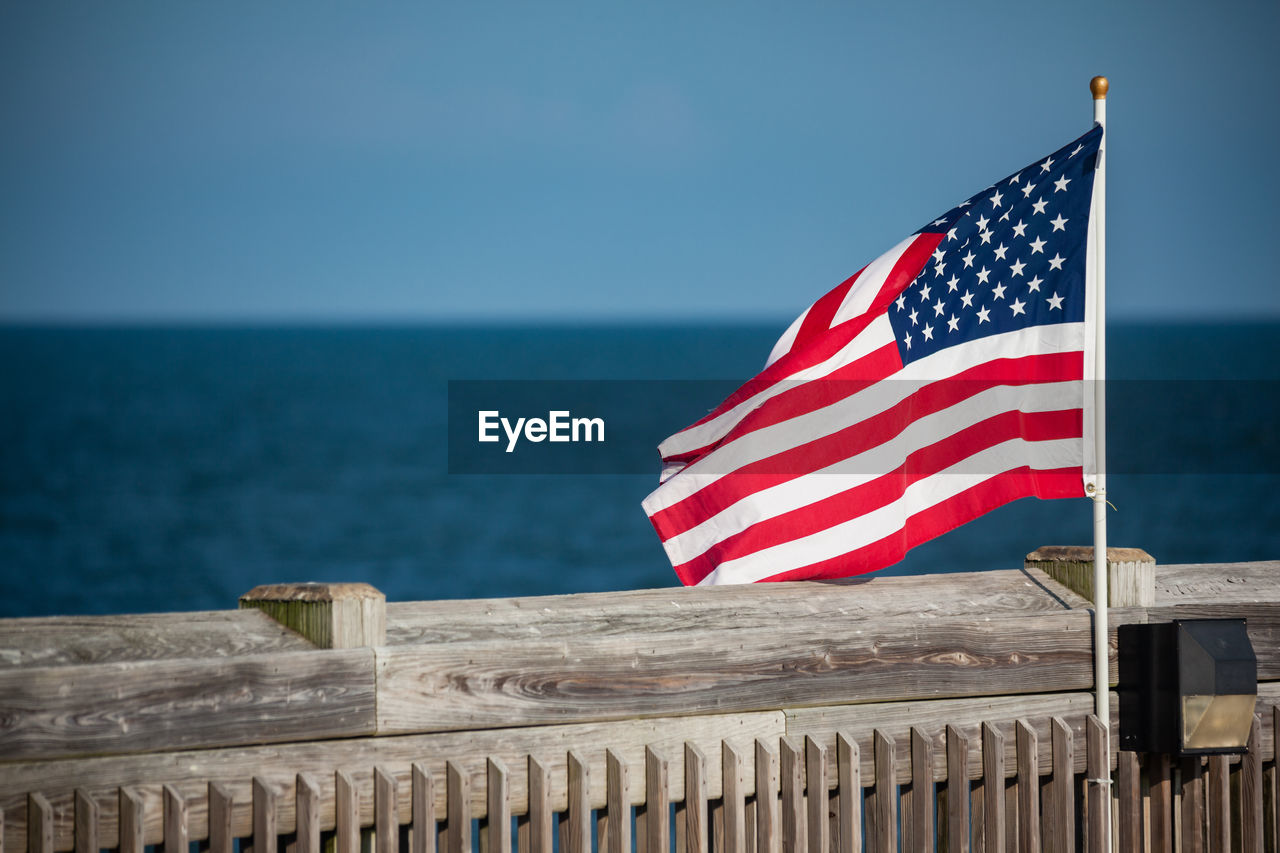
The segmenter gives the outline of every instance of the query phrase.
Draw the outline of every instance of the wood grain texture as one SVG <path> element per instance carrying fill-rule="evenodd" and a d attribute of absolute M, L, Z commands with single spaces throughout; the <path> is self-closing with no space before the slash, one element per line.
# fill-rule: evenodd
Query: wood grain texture
<path fill-rule="evenodd" d="M 173 786 L 164 786 L 164 828 L 163 853 L 189 853 L 188 847 L 189 841 L 187 802 Z M 274 853 L 274 845 L 270 849 L 267 853 Z M 258 848 L 259 853 L 263 853 L 262 848 Z"/>
<path fill-rule="evenodd" d="M 82 789 L 77 789 L 75 793 L 74 817 L 75 823 L 75 853 L 99 853 L 99 847 L 97 839 L 97 824 L 98 810 L 96 802 Z"/>
<path fill-rule="evenodd" d="M 781 817 L 779 756 L 778 747 L 779 739 L 769 739 L 759 738 L 754 743 L 756 809 L 754 834 L 756 853 L 779 853 L 781 846 Z"/>
<path fill-rule="evenodd" d="M 1231 849 L 1230 817 L 1231 813 L 1230 790 L 1228 777 L 1229 769 L 1229 759 L 1223 755 L 1209 756 L 1208 765 L 1208 800 L 1209 832 L 1208 847 L 1211 853 L 1228 853 Z"/>
<path fill-rule="evenodd" d="M 144 801 L 140 794 L 132 788 L 121 787 L 118 794 L 119 826 L 117 841 L 119 853 L 143 853 L 145 842 L 145 830 Z"/>
<path fill-rule="evenodd" d="M 1049 804 L 1044 813 L 1045 834 L 1043 839 L 1045 849 L 1051 853 L 1075 853 L 1075 839 L 1075 740 L 1074 731 L 1062 717 L 1053 717 L 1051 724 L 1051 779 L 1049 787 Z"/>
<path fill-rule="evenodd" d="M 1016 570 L 935 575 L 926 587 L 915 578 L 865 577 L 835 581 L 678 588 L 534 597 L 387 604 L 388 645 L 503 640 L 535 641 L 539 639 L 686 632 L 692 630 L 734 630 L 745 624 L 784 624 L 798 617 L 819 622 L 927 616 L 933 618 L 999 611 L 1018 613 L 1057 612 L 1068 606 L 1027 571 Z"/>
<path fill-rule="evenodd" d="M 684 746 L 684 774 L 685 778 L 684 801 L 678 812 L 683 822 L 683 853 L 708 853 L 707 765 L 705 754 L 695 743 L 687 742 Z"/>
<path fill-rule="evenodd" d="M 604 749 L 612 748 L 640 767 L 646 745 L 673 756 L 671 798 L 683 799 L 683 751 L 686 741 L 718 754 L 724 737 L 749 745 L 757 738 L 777 740 L 785 731 L 784 715 L 774 712 L 535 727 L 385 738 L 370 738 L 283 745 L 16 763 L 0 766 L 0 808 L 7 812 L 7 842 L 26 848 L 26 794 L 41 789 L 55 806 L 56 849 L 73 849 L 72 795 L 76 787 L 86 788 L 100 805 L 100 838 L 105 847 L 116 844 L 119 786 L 134 786 L 156 805 L 144 816 L 146 845 L 161 842 L 159 783 L 171 783 L 181 790 L 190 804 L 192 838 L 206 838 L 208 783 L 222 784 L 234 796 L 233 831 L 238 838 L 252 834 L 252 794 L 246 770 L 259 773 L 280 795 L 278 819 L 281 833 L 295 831 L 294 787 L 297 773 L 310 773 L 320 780 L 322 830 L 335 827 L 335 771 L 344 770 L 358 789 L 370 792 L 359 801 L 356 819 L 361 827 L 373 825 L 373 768 L 382 765 L 395 774 L 400 792 L 398 807 L 402 825 L 412 820 L 412 765 L 418 762 L 441 783 L 433 786 L 434 816 L 445 820 L 445 760 L 454 760 L 472 776 L 472 814 L 483 817 L 485 756 L 499 757 L 508 767 L 525 768 L 531 754 L 549 770 L 554 811 L 562 811 L 567 807 L 566 750 L 578 748 L 590 767 L 592 809 L 605 805 Z M 516 815 L 526 811 L 528 800 L 527 772 L 511 772 L 511 808 Z M 720 775 L 710 775 L 708 797 L 720 797 Z M 641 802 L 643 789 L 635 790 L 633 803 Z M 754 776 L 749 777 L 747 794 L 754 793 Z"/>
<path fill-rule="evenodd" d="M 590 770 L 588 762 L 576 751 L 570 750 L 567 755 L 568 791 L 568 821 L 569 827 L 567 853 L 592 853 L 592 820 L 590 800 Z M 663 786 L 665 792 L 665 779 Z"/>
<path fill-rule="evenodd" d="M 472 848 L 471 775 L 453 762 L 448 761 L 445 768 L 447 800 L 446 812 L 447 816 L 447 824 L 446 828 L 448 853 L 471 853 Z"/>
<path fill-rule="evenodd" d="M 843 733 L 837 733 L 836 740 L 837 789 L 840 793 L 837 809 L 837 821 L 838 833 L 835 848 L 836 853 L 859 853 L 863 848 L 862 817 L 862 796 L 860 747 L 857 742 Z"/>
<path fill-rule="evenodd" d="M 385 595 L 367 583 L 291 583 L 259 586 L 239 598 L 241 609 L 255 609 L 265 613 L 282 625 L 300 634 L 319 648 L 340 649 L 377 646 L 386 644 Z"/>
<path fill-rule="evenodd" d="M 1137 753 L 1122 751 L 1118 755 L 1116 808 L 1118 812 L 1117 817 L 1117 842 L 1120 850 L 1140 850 L 1143 842 L 1143 807 L 1141 787 L 1141 770 Z"/>
<path fill-rule="evenodd" d="M 318 783 L 312 778 L 304 774 L 297 775 L 296 805 L 297 814 L 296 831 L 296 853 L 320 853 L 321 844 L 320 827 L 320 789 Z"/>
<path fill-rule="evenodd" d="M 1159 565 L 1155 572 L 1156 607 L 1209 602 L 1225 605 L 1280 601 L 1280 560 L 1241 563 Z"/>
<path fill-rule="evenodd" d="M 0 619 L 0 670 L 178 659 L 227 659 L 249 655 L 314 650 L 314 646 L 298 634 L 286 629 L 261 612 L 228 610 L 178 613 Z"/>
<path fill-rule="evenodd" d="M 1149 832 L 1151 853 L 1174 853 L 1174 820 L 1172 778 L 1172 767 L 1169 755 L 1147 755 L 1147 774 L 1149 786 Z"/>
<path fill-rule="evenodd" d="M 874 777 L 874 837 L 868 839 L 875 853 L 897 853 L 899 845 L 898 818 L 898 795 L 896 765 L 896 745 L 891 737 L 877 730 L 873 737 Z"/>
<path fill-rule="evenodd" d="M 334 772 L 335 784 L 335 836 L 337 853 L 360 853 L 361 799 L 355 781 L 349 772 L 339 770 Z"/>
<path fill-rule="evenodd" d="M 253 836 L 251 853 L 277 853 L 278 840 L 277 799 L 276 792 L 270 783 L 261 777 L 254 776 L 252 784 L 253 822 Z"/>
<path fill-rule="evenodd" d="M 931 851 L 935 848 L 935 818 L 937 806 L 934 778 L 935 751 L 933 739 L 914 726 L 910 732 L 912 797 L 910 817 L 913 831 L 914 850 Z"/>
<path fill-rule="evenodd" d="M 53 821 L 53 807 L 42 794 L 36 792 L 29 795 L 28 802 L 28 822 L 25 849 L 30 853 L 53 853 L 54 848 Z"/>
<path fill-rule="evenodd" d="M 97 844 L 97 803 L 82 789 L 76 788 L 76 853 L 99 853 L 99 844 Z"/>
<path fill-rule="evenodd" d="M 1085 719 L 1095 706 L 1092 693 L 1073 693 L 874 704 L 788 710 L 786 714 L 788 734 L 813 736 L 832 750 L 836 732 L 843 731 L 863 745 L 862 772 L 864 784 L 869 784 L 874 772 L 869 750 L 874 731 L 881 730 L 891 735 L 898 745 L 895 770 L 902 779 L 911 775 L 910 731 L 913 727 L 932 737 L 934 750 L 933 769 L 935 782 L 947 779 L 944 734 L 950 724 L 975 742 L 981 739 L 981 726 L 985 723 L 997 727 L 1004 736 L 1009 776 L 1014 772 L 1014 728 L 1016 720 L 1025 719 L 1036 731 L 1040 762 L 1047 767 L 1052 759 L 1050 721 L 1055 715 L 1068 723 L 1076 740 L 1083 740 Z M 977 779 L 983 775 L 982 755 L 975 751 L 968 758 L 968 778 Z M 1084 755 L 1077 751 L 1074 757 L 1074 772 L 1084 772 Z M 1112 694 L 1112 720 L 1118 720 L 1118 699 Z"/>
<path fill-rule="evenodd" d="M 836 779 L 828 780 L 828 752 L 824 745 L 810 737 L 805 737 L 805 790 L 806 800 L 807 846 L 809 853 L 829 853 L 830 839 L 829 814 L 829 788 L 835 786 Z"/>
<path fill-rule="evenodd" d="M 411 766 L 411 800 L 412 840 L 411 853 L 436 853 L 436 838 L 437 830 L 435 812 L 435 779 L 424 763 L 415 761 Z M 523 842 L 521 849 L 528 850 L 527 842 Z"/>
<path fill-rule="evenodd" d="M 208 807 L 208 825 L 207 834 L 209 845 L 209 853 L 234 853 L 234 838 L 232 830 L 233 795 L 226 787 L 212 781 L 208 787 L 207 799 Z M 121 831 L 123 837 L 124 831 L 122 818 Z M 143 840 L 139 837 L 139 847 Z"/>
<path fill-rule="evenodd" d="M 1205 853 L 1204 814 L 1205 795 L 1202 758 L 1196 757 L 1182 759 L 1181 774 L 1182 787 L 1179 843 L 1180 853 Z M 1091 839 L 1093 825 L 1091 821 Z"/>
<path fill-rule="evenodd" d="M 614 750 L 607 750 L 606 756 L 607 801 L 606 805 L 608 817 L 605 849 L 607 853 L 631 853 L 631 801 L 628 762 Z"/>
<path fill-rule="evenodd" d="M 984 801 L 984 826 L 985 850 L 989 853 L 1004 853 L 1005 846 L 1007 818 L 1005 809 L 1006 801 L 1004 794 L 1006 773 L 1006 739 L 1002 730 L 997 726 L 982 724 L 982 754 Z"/>
<path fill-rule="evenodd" d="M 596 637 L 573 641 L 528 641 L 496 651 L 481 642 L 377 648 L 378 733 L 387 734 L 614 719 L 646 715 L 677 715 L 877 701 L 1082 690 L 1092 686 L 1089 612 L 1062 612 L 999 619 L 932 619 L 925 622 L 875 620 L 851 626 L 783 624 L 766 631 L 749 629 Z"/>
<path fill-rule="evenodd" d="M 721 763 L 724 836 L 723 853 L 746 853 L 745 794 L 747 787 L 744 770 L 746 765 L 744 753 L 727 740 L 722 746 Z M 665 849 L 666 843 L 664 838 L 660 845 L 652 846 L 650 853 L 659 853 L 660 849 Z"/>
<path fill-rule="evenodd" d="M 946 728 L 947 798 L 947 832 L 945 841 L 947 850 L 953 853 L 970 853 L 970 809 L 968 765 L 970 749 L 970 742 L 963 732 L 952 725 Z"/>
<path fill-rule="evenodd" d="M 1262 853 L 1264 847 L 1263 824 L 1263 763 L 1261 753 L 1261 717 L 1256 715 L 1251 726 L 1246 755 L 1241 757 L 1241 776 L 1240 795 L 1241 801 L 1240 846 L 1244 853 Z"/>
<path fill-rule="evenodd" d="M 1016 726 L 1016 773 L 1018 816 L 1018 850 L 1027 853 L 1039 853 L 1041 846 L 1040 817 L 1039 762 L 1038 737 L 1036 731 L 1025 721 L 1019 720 Z"/>
<path fill-rule="evenodd" d="M 484 822 L 481 827 L 481 845 L 482 853 L 508 853 L 511 849 L 511 814 L 509 792 L 510 773 L 500 758 L 488 757 L 487 762 L 485 793 L 487 807 Z M 388 809 L 389 820 L 394 820 L 395 802 L 393 797 Z M 387 773 L 393 784 L 395 778 Z M 385 853 L 396 853 L 393 848 Z"/>
<path fill-rule="evenodd" d="M 807 853 L 806 820 L 804 805 L 804 752 L 803 741 L 793 737 L 783 737 L 780 742 L 781 853 Z"/>
<path fill-rule="evenodd" d="M 398 794 L 396 777 L 384 767 L 376 767 L 374 771 L 374 805 L 375 849 L 376 853 L 398 853 L 399 825 L 397 804 Z"/>
<path fill-rule="evenodd" d="M 531 755 L 528 759 L 528 800 L 527 837 L 521 845 L 521 850 L 529 850 L 535 853 L 551 853 L 553 846 L 553 837 L 554 815 L 552 809 L 552 778 L 548 767 Z"/>
<path fill-rule="evenodd" d="M 366 735 L 375 733 L 373 662 L 371 650 L 339 652 L 299 652 L 200 660 L 167 660 L 0 670 L 0 761 L 96 754 L 122 753 Z"/>

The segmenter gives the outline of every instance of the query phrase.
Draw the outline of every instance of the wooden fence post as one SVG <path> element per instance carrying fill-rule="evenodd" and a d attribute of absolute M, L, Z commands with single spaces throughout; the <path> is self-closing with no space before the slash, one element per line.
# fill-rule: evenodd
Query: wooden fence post
<path fill-rule="evenodd" d="M 384 594 L 366 583 L 294 583 L 258 586 L 239 598 L 240 609 L 260 609 L 282 625 L 299 633 L 320 648 L 343 649 L 386 645 L 386 603 Z"/>
<path fill-rule="evenodd" d="M 1154 581 L 1156 560 L 1141 548 L 1107 548 L 1108 576 L 1108 607 L 1149 607 L 1155 604 Z M 1044 546 L 1027 555 L 1024 561 L 1024 568 L 1041 570 L 1060 583 L 1090 601 L 1094 601 L 1093 583 L 1094 575 L 1092 546 Z"/>

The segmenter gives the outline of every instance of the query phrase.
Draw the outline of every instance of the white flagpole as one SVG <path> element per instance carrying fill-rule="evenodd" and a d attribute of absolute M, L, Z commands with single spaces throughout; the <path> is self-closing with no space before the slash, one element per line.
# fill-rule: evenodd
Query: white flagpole
<path fill-rule="evenodd" d="M 1105 198 L 1106 98 L 1109 86 L 1106 77 L 1096 76 L 1090 83 L 1094 106 L 1094 120 L 1105 129 L 1098 153 L 1094 182 L 1094 233 L 1092 237 L 1095 244 L 1095 334 L 1094 409 L 1095 488 L 1093 492 L 1094 538 L 1095 635 L 1094 639 L 1096 714 L 1103 727 L 1105 753 L 1109 767 L 1110 746 L 1108 616 L 1109 599 L 1107 570 L 1105 444 L 1106 431 L 1105 382 Z M 1103 801 L 1103 827 L 1108 839 L 1107 848 L 1114 849 L 1111 843 L 1111 795 L 1108 783 Z M 1110 783 L 1108 770 L 1105 781 Z M 1103 779 L 1094 782 L 1103 785 Z"/>

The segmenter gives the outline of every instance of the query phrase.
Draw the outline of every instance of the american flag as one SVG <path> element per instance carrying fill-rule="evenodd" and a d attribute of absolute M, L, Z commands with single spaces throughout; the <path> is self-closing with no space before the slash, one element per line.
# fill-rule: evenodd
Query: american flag
<path fill-rule="evenodd" d="M 642 502 L 679 577 L 687 585 L 843 577 L 877 570 L 899 561 L 909 549 L 1019 497 L 1082 497 L 1090 474 L 1091 400 L 1084 387 L 1091 373 L 1093 336 L 1089 233 L 1092 186 L 1103 129 L 1096 126 L 1084 136 L 950 209 L 812 304 L 774 346 L 764 370 L 698 422 L 662 442 L 662 484 Z"/>

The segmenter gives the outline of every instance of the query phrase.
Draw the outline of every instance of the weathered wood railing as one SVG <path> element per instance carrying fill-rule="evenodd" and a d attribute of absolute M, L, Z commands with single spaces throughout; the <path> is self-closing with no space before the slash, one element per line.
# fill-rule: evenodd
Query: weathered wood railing
<path fill-rule="evenodd" d="M 315 853 L 319 850 L 431 853 L 526 851 L 684 853 L 850 853 L 855 850 L 1100 850 L 1100 797 L 1112 796 L 1118 850 L 1277 850 L 1280 635 L 1280 563 L 1158 567 L 1150 605 L 1113 609 L 1112 624 L 1193 616 L 1245 616 L 1259 660 L 1259 718 L 1247 756 L 1179 762 L 1104 749 L 1091 698 L 1091 605 L 1040 569 L 849 582 L 385 605 L 357 587 L 309 589 L 313 605 L 301 627 L 325 649 L 254 608 L 213 614 L 0 620 L 0 853 L 114 849 L 130 853 L 158 843 L 172 853 L 195 841 L 214 851 Z M 298 609 L 257 602 L 277 614 Z"/>

